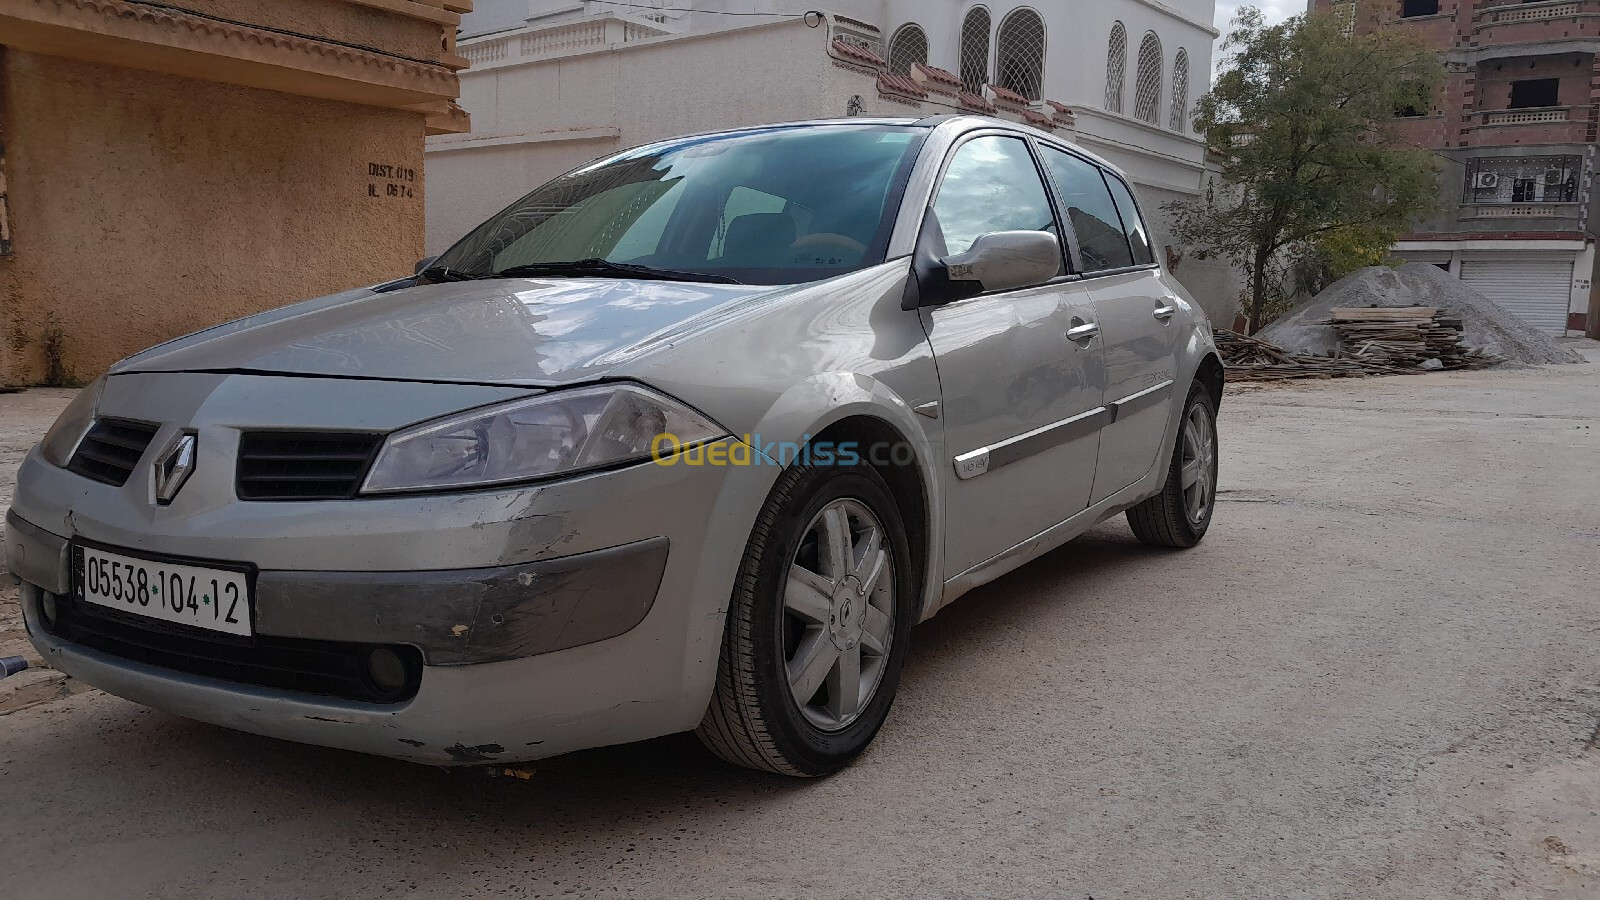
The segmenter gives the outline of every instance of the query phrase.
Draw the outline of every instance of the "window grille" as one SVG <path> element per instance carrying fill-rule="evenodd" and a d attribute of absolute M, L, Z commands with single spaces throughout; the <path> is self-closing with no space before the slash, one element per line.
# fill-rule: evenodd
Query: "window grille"
<path fill-rule="evenodd" d="M 1154 126 L 1159 123 L 1160 101 L 1163 62 L 1160 41 L 1153 32 L 1147 32 L 1139 47 L 1135 92 L 1135 117 Z"/>
<path fill-rule="evenodd" d="M 1033 102 L 1041 98 L 1046 35 L 1044 22 L 1036 11 L 1026 8 L 1020 8 L 1007 15 L 999 27 L 996 40 L 996 84 L 1013 91 Z"/>
<path fill-rule="evenodd" d="M 1123 100 L 1125 76 L 1127 61 L 1127 37 L 1125 28 L 1121 22 L 1116 22 L 1113 26 L 1110 37 L 1108 53 L 1105 98 L 1105 108 L 1109 111 L 1119 113 L 1123 112 Z"/>
<path fill-rule="evenodd" d="M 960 47 L 960 76 L 967 91 L 981 96 L 985 84 L 989 83 L 989 56 L 992 20 L 987 7 L 978 6 L 969 11 L 963 22 Z"/>
<path fill-rule="evenodd" d="M 905 24 L 896 31 L 890 40 L 888 57 L 890 72 L 909 76 L 913 63 L 928 64 L 928 41 L 925 33 L 921 27 L 915 24 Z"/>
<path fill-rule="evenodd" d="M 1182 133 L 1188 131 L 1189 107 L 1189 59 L 1186 50 L 1180 48 L 1177 53 L 1174 65 L 1172 93 L 1172 103 L 1169 127 L 1174 131 Z"/>

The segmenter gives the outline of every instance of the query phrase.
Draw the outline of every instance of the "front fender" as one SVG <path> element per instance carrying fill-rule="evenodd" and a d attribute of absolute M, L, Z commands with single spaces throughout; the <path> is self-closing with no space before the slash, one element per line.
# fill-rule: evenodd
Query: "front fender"
<path fill-rule="evenodd" d="M 811 444 L 831 427 L 856 418 L 873 418 L 894 430 L 910 450 L 927 505 L 927 560 L 921 583 L 923 588 L 918 607 L 918 621 L 928 616 L 936 606 L 943 580 L 943 544 L 944 500 L 938 465 L 946 456 L 942 421 L 917 414 L 911 401 L 881 379 L 858 373 L 833 372 L 813 374 L 781 393 L 749 432 L 740 436 L 773 461 L 786 466 L 798 458 L 798 448 Z M 875 457 L 872 448 L 860 448 L 857 453 L 872 463 L 904 464 L 908 458 L 892 448 Z"/>

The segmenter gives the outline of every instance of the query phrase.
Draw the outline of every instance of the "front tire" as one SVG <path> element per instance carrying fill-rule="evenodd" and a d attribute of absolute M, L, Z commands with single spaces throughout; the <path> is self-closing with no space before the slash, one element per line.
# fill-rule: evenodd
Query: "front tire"
<path fill-rule="evenodd" d="M 1218 456 L 1215 402 L 1205 386 L 1196 381 L 1187 399 L 1167 477 L 1161 492 L 1127 511 L 1127 520 L 1136 537 L 1146 545 L 1185 549 L 1197 545 L 1207 532 L 1215 506 Z"/>
<path fill-rule="evenodd" d="M 796 465 L 780 476 L 752 531 L 731 599 L 714 696 L 696 734 L 714 754 L 743 767 L 798 777 L 818 777 L 841 769 L 870 743 L 886 719 L 896 692 L 914 615 L 913 576 L 903 521 L 884 481 L 868 466 L 828 467 Z"/>

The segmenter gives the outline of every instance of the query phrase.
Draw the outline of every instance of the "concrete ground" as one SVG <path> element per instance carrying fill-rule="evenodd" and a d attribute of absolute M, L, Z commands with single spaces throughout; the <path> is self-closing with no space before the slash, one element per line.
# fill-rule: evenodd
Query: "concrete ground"
<path fill-rule="evenodd" d="M 787 898 L 1575 898 L 1600 894 L 1600 364 L 1545 370 L 1451 374 L 1232 390 L 1223 407 L 1223 496 L 1209 540 L 1186 554 L 1140 547 L 1120 520 L 960 601 L 917 632 L 899 703 L 878 742 L 855 766 L 828 780 L 801 784 L 725 768 L 683 736 L 545 761 L 529 782 L 442 771 L 240 734 L 163 715 L 92 690 L 0 714 L 0 890 L 9 898 L 509 896 Z M 0 452 L 7 460 L 44 428 L 61 395 L 0 396 Z M 16 642 L 14 609 L 0 615 L 0 642 Z"/>

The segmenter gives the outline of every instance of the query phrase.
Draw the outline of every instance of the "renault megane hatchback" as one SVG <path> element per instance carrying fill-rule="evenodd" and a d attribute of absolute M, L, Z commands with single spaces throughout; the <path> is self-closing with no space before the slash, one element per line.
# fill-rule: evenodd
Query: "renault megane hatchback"
<path fill-rule="evenodd" d="M 1157 260 L 1129 183 L 1107 163 L 1040 131 L 981 117 L 800 123 L 683 138 L 633 149 L 571 171 L 514 202 L 410 278 L 288 306 L 173 341 L 124 360 L 79 395 L 22 465 L 6 534 L 6 564 L 22 580 L 26 627 L 49 664 L 103 690 L 161 710 L 261 734 L 435 764 L 508 763 L 694 729 L 713 752 L 740 765 L 803 777 L 836 771 L 870 742 L 890 712 L 914 622 L 1120 512 L 1145 543 L 1188 548 L 1205 535 L 1213 513 L 1222 370 L 1206 319 Z"/>

